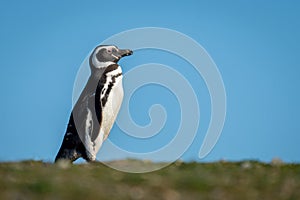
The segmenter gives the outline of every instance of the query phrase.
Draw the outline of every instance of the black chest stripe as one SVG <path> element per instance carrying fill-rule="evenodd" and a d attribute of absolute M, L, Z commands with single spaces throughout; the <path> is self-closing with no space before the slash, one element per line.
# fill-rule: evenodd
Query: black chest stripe
<path fill-rule="evenodd" d="M 104 73 L 101 78 L 98 84 L 95 95 L 95 109 L 97 118 L 100 125 L 101 125 L 102 121 L 102 110 L 106 103 L 113 86 L 114 86 L 117 77 L 118 77 L 122 75 L 122 73 L 119 73 L 111 77 L 111 82 L 109 83 L 104 95 L 102 99 L 101 98 L 101 92 L 103 92 L 103 89 L 107 79 L 106 73 Z"/>
<path fill-rule="evenodd" d="M 105 69 L 104 74 L 105 74 L 112 71 L 117 69 L 119 66 L 118 64 L 112 64 L 110 65 Z"/>
<path fill-rule="evenodd" d="M 108 85 L 108 87 L 105 93 L 103 98 L 101 100 L 102 106 L 104 107 L 107 101 L 112 88 L 114 85 L 117 77 L 121 76 L 122 74 L 123 73 L 119 73 L 111 77 L 111 81 Z"/>

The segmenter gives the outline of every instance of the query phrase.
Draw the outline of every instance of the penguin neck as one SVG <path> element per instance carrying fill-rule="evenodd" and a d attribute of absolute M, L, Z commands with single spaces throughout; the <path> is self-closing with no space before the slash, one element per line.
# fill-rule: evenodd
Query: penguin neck
<path fill-rule="evenodd" d="M 105 70 L 103 75 L 108 76 L 106 77 L 113 76 L 114 76 L 121 73 L 122 75 L 122 70 L 120 66 L 117 64 L 111 64 L 113 65 L 109 65 Z"/>
<path fill-rule="evenodd" d="M 96 81 L 99 81 L 104 74 L 105 72 L 105 68 L 100 68 L 98 69 L 94 69 L 91 71 L 90 80 L 98 82 Z"/>
<path fill-rule="evenodd" d="M 121 68 L 118 64 L 114 63 L 111 64 L 106 67 L 93 69 L 92 68 L 90 79 L 92 81 L 96 81 L 96 82 L 100 80 L 103 76 L 114 76 L 115 74 L 122 73 L 122 69 Z"/>
<path fill-rule="evenodd" d="M 107 77 L 112 77 L 118 75 L 122 75 L 122 70 L 120 66 L 118 64 L 114 63 L 104 68 L 94 69 L 91 72 L 88 82 L 86 86 L 88 89 L 88 93 L 94 93 L 99 81 L 106 81 Z"/>

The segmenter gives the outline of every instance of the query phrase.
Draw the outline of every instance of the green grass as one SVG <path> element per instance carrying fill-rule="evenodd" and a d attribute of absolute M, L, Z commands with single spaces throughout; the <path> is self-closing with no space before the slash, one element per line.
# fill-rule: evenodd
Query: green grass
<path fill-rule="evenodd" d="M 165 168 L 151 173 L 135 174 L 120 172 L 110 168 L 100 163 L 69 165 L 61 165 L 32 161 L 24 161 L 26 162 L 8 163 L 0 163 L 0 199 L 113 199 L 158 199 L 172 200 L 181 199 L 187 200 L 192 199 L 284 199 L 300 199 L 300 164 L 266 164 L 253 161 L 237 162 L 193 163 L 185 163 L 177 162 Z M 125 165 L 129 162 L 143 162 L 129 160 L 120 162 Z M 147 163 L 150 165 L 160 165 L 153 163 Z"/>

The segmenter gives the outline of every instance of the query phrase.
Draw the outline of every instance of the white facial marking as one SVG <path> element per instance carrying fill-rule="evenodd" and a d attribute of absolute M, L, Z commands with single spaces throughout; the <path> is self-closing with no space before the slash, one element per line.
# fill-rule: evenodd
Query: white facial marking
<path fill-rule="evenodd" d="M 96 66 L 94 67 L 98 69 L 105 68 L 110 65 L 115 64 L 115 63 L 111 61 L 105 62 L 101 62 L 97 61 L 95 64 L 93 60 L 93 65 Z"/>
<path fill-rule="evenodd" d="M 116 59 L 118 59 L 120 58 L 114 55 L 115 54 L 110 54 Z"/>

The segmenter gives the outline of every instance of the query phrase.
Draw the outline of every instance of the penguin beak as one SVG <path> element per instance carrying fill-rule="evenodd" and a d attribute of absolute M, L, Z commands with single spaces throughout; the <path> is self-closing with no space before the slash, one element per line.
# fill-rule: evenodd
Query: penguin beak
<path fill-rule="evenodd" d="M 123 50 L 119 50 L 119 55 L 122 57 L 129 56 L 133 54 L 133 51 L 129 49 L 121 49 Z"/>

